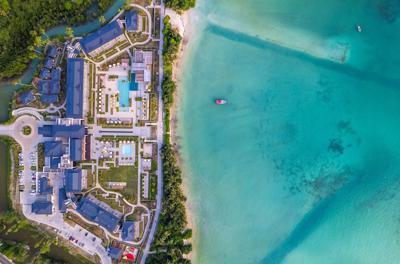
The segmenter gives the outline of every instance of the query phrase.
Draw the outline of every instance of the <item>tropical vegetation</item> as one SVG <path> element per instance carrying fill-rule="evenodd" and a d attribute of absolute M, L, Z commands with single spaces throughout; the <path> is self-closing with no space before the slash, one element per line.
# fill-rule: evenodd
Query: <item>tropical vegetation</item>
<path fill-rule="evenodd" d="M 54 0 L 0 0 L 0 80 L 17 76 L 21 74 L 27 67 L 30 60 L 41 56 L 41 47 L 46 44 L 46 39 L 41 36 L 50 28 L 61 24 L 72 25 L 79 24 L 97 17 L 107 9 L 113 1 L 111 0 L 68 0 L 64 1 Z"/>
<path fill-rule="evenodd" d="M 166 7 L 173 9 L 176 11 L 180 12 L 185 11 L 189 9 L 194 7 L 195 5 L 196 0 L 164 0 Z"/>

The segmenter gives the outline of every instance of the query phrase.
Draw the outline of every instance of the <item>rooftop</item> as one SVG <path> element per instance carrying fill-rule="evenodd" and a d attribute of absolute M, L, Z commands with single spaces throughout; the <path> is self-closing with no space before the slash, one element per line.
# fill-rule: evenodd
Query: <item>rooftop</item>
<path fill-rule="evenodd" d="M 51 69 L 54 65 L 54 59 L 49 57 L 48 57 L 45 59 L 44 66 L 45 67 L 49 69 Z"/>
<path fill-rule="evenodd" d="M 123 223 L 122 227 L 122 231 L 121 236 L 123 240 L 128 241 L 133 241 L 134 239 L 134 222 L 132 221 L 127 221 Z"/>
<path fill-rule="evenodd" d="M 64 125 L 45 125 L 41 127 L 39 127 L 38 133 L 44 136 L 45 137 L 55 137 L 74 138 L 83 138 L 85 134 L 85 127 L 82 125 L 72 125 L 68 126 Z"/>
<path fill-rule="evenodd" d="M 77 169 L 69 169 L 65 170 L 65 191 L 68 192 L 81 192 L 82 190 L 82 172 L 80 168 L 75 168 Z"/>
<path fill-rule="evenodd" d="M 24 105 L 28 104 L 34 100 L 35 98 L 35 97 L 32 91 L 30 89 L 29 91 L 23 92 L 18 95 L 18 99 L 19 103 L 24 104 Z"/>
<path fill-rule="evenodd" d="M 52 157 L 50 158 L 49 159 L 49 163 L 50 169 L 57 169 L 59 164 L 60 164 L 61 160 L 61 157 Z M 47 164 L 46 165 L 47 167 Z"/>
<path fill-rule="evenodd" d="M 81 40 L 80 43 L 83 49 L 86 53 L 89 53 L 97 49 L 112 40 L 123 34 L 122 28 L 121 27 L 117 20 L 114 21 L 104 26 L 98 30 L 90 34 Z"/>
<path fill-rule="evenodd" d="M 49 183 L 48 178 L 44 177 L 43 177 L 39 179 L 39 193 L 42 194 L 52 194 L 53 192 L 53 187 L 49 186 Z"/>
<path fill-rule="evenodd" d="M 43 68 L 40 70 L 39 77 L 42 79 L 46 79 L 50 78 L 50 70 L 45 68 Z"/>
<path fill-rule="evenodd" d="M 108 250 L 108 253 L 111 258 L 116 260 L 120 260 L 122 256 L 123 252 L 124 251 L 120 248 L 110 246 Z"/>
<path fill-rule="evenodd" d="M 50 46 L 47 47 L 47 51 L 46 52 L 47 56 L 53 57 L 54 58 L 57 54 L 57 50 L 55 46 L 50 45 Z"/>
<path fill-rule="evenodd" d="M 84 63 L 83 59 L 79 58 L 71 58 L 67 60 L 67 86 L 66 109 L 66 118 L 83 118 L 83 83 L 84 67 Z"/>
<path fill-rule="evenodd" d="M 83 198 L 79 204 L 77 210 L 83 216 L 91 221 L 95 222 L 109 231 L 113 233 L 116 229 L 123 214 L 113 209 L 108 205 L 89 195 L 89 196 Z"/>
<path fill-rule="evenodd" d="M 52 68 L 51 75 L 51 79 L 54 80 L 60 80 L 61 74 L 61 70 L 58 68 L 54 68 L 53 70 Z"/>
<path fill-rule="evenodd" d="M 42 95 L 41 94 L 40 99 L 43 103 L 49 104 L 54 103 L 58 101 L 58 95 Z"/>
<path fill-rule="evenodd" d="M 45 142 L 44 143 L 44 153 L 46 157 L 59 157 L 65 154 L 65 149 L 62 142 L 60 141 L 47 141 Z"/>
<path fill-rule="evenodd" d="M 40 200 L 36 200 L 32 205 L 32 212 L 36 214 L 52 214 L 52 208 L 53 204 L 49 201 L 45 200 L 38 199 Z"/>
<path fill-rule="evenodd" d="M 67 199 L 66 192 L 64 188 L 60 188 L 59 191 L 58 195 L 59 195 L 58 199 L 58 203 L 59 209 L 61 213 L 65 213 L 66 212 L 66 208 L 65 201 Z"/>
<path fill-rule="evenodd" d="M 72 161 L 81 161 L 83 158 L 83 151 L 82 147 L 83 141 L 80 139 L 71 139 L 70 142 L 70 157 Z"/>
<path fill-rule="evenodd" d="M 138 15 L 136 11 L 134 10 L 130 10 L 132 11 L 127 11 L 125 16 L 126 24 L 126 29 L 129 31 L 137 31 L 138 29 Z"/>

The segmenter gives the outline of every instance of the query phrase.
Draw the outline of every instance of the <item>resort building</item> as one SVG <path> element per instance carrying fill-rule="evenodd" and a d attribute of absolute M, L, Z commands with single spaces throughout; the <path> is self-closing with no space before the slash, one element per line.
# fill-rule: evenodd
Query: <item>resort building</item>
<path fill-rule="evenodd" d="M 17 98 L 17 102 L 21 104 L 26 105 L 30 103 L 35 100 L 35 97 L 32 91 L 31 90 L 29 91 L 23 92 L 19 94 Z"/>
<path fill-rule="evenodd" d="M 56 169 L 60 167 L 58 166 L 69 168 L 74 165 L 71 162 L 84 160 L 85 156 L 85 140 L 86 128 L 82 125 L 46 125 L 39 127 L 38 133 L 45 137 L 51 137 L 55 139 L 53 141 L 45 142 L 45 166 L 51 169 Z"/>
<path fill-rule="evenodd" d="M 62 141 L 45 141 L 44 145 L 45 167 L 47 167 L 51 169 L 58 169 L 58 165 L 60 164 L 61 158 L 65 153 L 65 146 L 64 146 Z"/>
<path fill-rule="evenodd" d="M 65 173 L 65 192 L 68 193 L 77 193 L 82 191 L 82 172 L 80 168 L 76 168 L 74 169 L 69 169 L 65 170 L 64 175 Z"/>
<path fill-rule="evenodd" d="M 41 94 L 40 98 L 43 103 L 48 103 L 46 104 L 54 103 L 58 101 L 58 97 L 60 93 L 60 81 L 58 80 L 39 80 L 38 85 L 38 92 Z"/>
<path fill-rule="evenodd" d="M 71 58 L 67 60 L 67 87 L 66 110 L 66 117 L 70 118 L 83 119 L 83 91 L 84 63 L 83 59 L 79 58 Z"/>
<path fill-rule="evenodd" d="M 43 68 L 40 70 L 39 77 L 44 80 L 46 79 L 50 79 L 51 74 L 49 69 L 45 68 Z"/>
<path fill-rule="evenodd" d="M 122 228 L 121 236 L 122 240 L 127 241 L 133 241 L 135 237 L 135 223 L 132 221 L 127 221 L 123 223 Z"/>
<path fill-rule="evenodd" d="M 59 188 L 58 197 L 58 208 L 61 213 L 65 213 L 67 208 L 66 204 L 67 198 L 67 197 L 66 193 L 65 188 Z"/>
<path fill-rule="evenodd" d="M 90 56 L 95 56 L 100 53 L 106 50 L 111 48 L 118 42 L 126 39 L 123 33 L 122 27 L 119 21 L 115 20 L 96 31 L 90 34 L 81 40 L 80 39 L 80 44 L 84 52 Z"/>
<path fill-rule="evenodd" d="M 123 214 L 113 209 L 107 204 L 98 200 L 94 197 L 90 195 L 86 197 L 82 198 L 78 206 L 77 211 L 88 220 L 96 223 L 108 230 L 110 232 L 116 232 L 119 228 L 119 223 L 123 215 Z"/>
<path fill-rule="evenodd" d="M 56 125 L 45 125 L 41 127 L 39 127 L 39 134 L 40 134 L 44 137 L 49 137 L 70 138 L 83 138 L 85 134 L 85 127 L 82 125 L 60 125 L 54 124 Z"/>
<path fill-rule="evenodd" d="M 145 90 L 147 87 L 151 82 L 151 74 L 153 58 L 153 54 L 151 51 L 147 51 L 135 50 L 133 57 L 133 63 L 132 61 L 131 71 L 134 77 L 134 81 L 138 86 L 138 90 Z"/>
<path fill-rule="evenodd" d="M 125 20 L 126 30 L 129 32 L 137 32 L 139 28 L 138 25 L 138 14 L 136 10 L 130 10 L 125 13 Z"/>
<path fill-rule="evenodd" d="M 60 88 L 61 70 L 57 65 L 57 61 L 58 52 L 56 46 L 48 46 L 46 52 L 46 57 L 44 61 L 44 66 L 40 71 L 39 76 L 40 80 L 38 81 L 37 86 L 40 97 L 41 102 L 45 104 L 57 103 L 60 92 Z"/>
<path fill-rule="evenodd" d="M 117 261 L 121 260 L 123 254 L 123 250 L 120 248 L 110 246 L 108 250 L 108 253 L 111 258 L 112 259 Z"/>
<path fill-rule="evenodd" d="M 39 186 L 38 190 L 39 194 L 53 194 L 53 187 L 49 186 L 49 181 L 47 177 L 41 177 L 39 180 Z"/>
<path fill-rule="evenodd" d="M 39 214 L 49 215 L 52 214 L 53 210 L 53 205 L 51 201 L 51 196 L 49 195 L 40 195 L 32 204 L 32 213 Z"/>
<path fill-rule="evenodd" d="M 57 48 L 55 46 L 51 45 L 47 47 L 46 53 L 48 57 L 54 58 L 56 57 L 58 52 L 57 53 Z"/>

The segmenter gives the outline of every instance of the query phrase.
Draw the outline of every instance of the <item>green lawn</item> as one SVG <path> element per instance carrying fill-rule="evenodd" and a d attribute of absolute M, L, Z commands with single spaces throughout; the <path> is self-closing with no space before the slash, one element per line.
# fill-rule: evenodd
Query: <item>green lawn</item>
<path fill-rule="evenodd" d="M 44 149 L 44 143 L 39 143 L 38 146 L 38 171 L 42 171 L 45 164 Z"/>
<path fill-rule="evenodd" d="M 111 168 L 108 170 L 99 170 L 99 180 L 101 185 L 107 190 L 107 182 L 126 182 L 127 186 L 121 190 L 114 190 L 121 193 L 129 202 L 134 203 L 137 201 L 138 175 L 138 168 L 135 166 L 121 166 L 119 167 Z"/>
<path fill-rule="evenodd" d="M 154 200 L 156 199 L 157 191 L 157 174 L 153 173 L 152 172 L 149 176 L 149 200 Z"/>

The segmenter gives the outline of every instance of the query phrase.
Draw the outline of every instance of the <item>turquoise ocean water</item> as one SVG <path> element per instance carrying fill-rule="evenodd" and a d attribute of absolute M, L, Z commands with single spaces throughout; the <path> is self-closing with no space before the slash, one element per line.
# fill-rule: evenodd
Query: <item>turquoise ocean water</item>
<path fill-rule="evenodd" d="M 400 263 L 400 51 L 400 1 L 394 0 L 246 0 L 224 0 L 212 1 L 198 0 L 194 33 L 189 43 L 182 79 L 182 98 L 179 108 L 178 136 L 185 174 L 190 191 L 189 200 L 196 226 L 194 264 L 273 264 L 277 263 L 298 264 L 392 264 Z M 229 103 L 224 106 L 215 106 L 213 100 L 217 98 L 225 98 Z M 362 25 L 362 33 L 357 32 L 356 24 Z"/>

